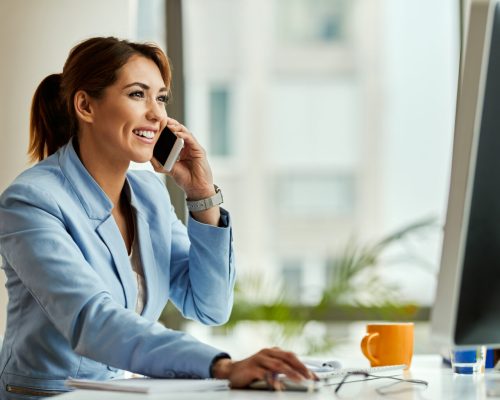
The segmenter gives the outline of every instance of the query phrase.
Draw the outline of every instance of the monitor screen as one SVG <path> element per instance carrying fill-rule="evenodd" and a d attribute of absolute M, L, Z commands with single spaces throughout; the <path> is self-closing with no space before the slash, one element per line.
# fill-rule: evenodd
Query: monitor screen
<path fill-rule="evenodd" d="M 458 346 L 491 345 L 500 344 L 500 0 L 473 0 L 469 15 L 467 39 L 465 44 L 461 82 L 458 93 L 454 139 L 451 179 L 440 269 L 435 302 L 432 313 L 432 337 L 435 342 Z"/>

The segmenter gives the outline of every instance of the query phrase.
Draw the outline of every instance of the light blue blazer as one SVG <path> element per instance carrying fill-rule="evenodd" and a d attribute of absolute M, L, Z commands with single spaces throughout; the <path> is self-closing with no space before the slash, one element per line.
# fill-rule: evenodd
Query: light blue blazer
<path fill-rule="evenodd" d="M 155 377 L 208 377 L 210 363 L 221 351 L 196 340 L 187 334 L 167 329 L 157 321 L 166 303 L 171 300 L 184 316 L 208 324 L 221 324 L 228 320 L 232 306 L 235 275 L 233 265 L 232 236 L 228 213 L 222 210 L 224 227 L 209 226 L 190 219 L 187 228 L 175 217 L 165 186 L 154 173 L 147 171 L 129 171 L 126 182 L 129 188 L 147 289 L 147 298 L 142 316 L 135 313 L 137 287 L 123 239 L 111 213 L 113 205 L 84 167 L 70 142 L 56 153 L 23 173 L 7 188 L 0 198 L 0 250 L 9 298 L 6 333 L 0 356 L 0 398 L 30 398 L 13 394 L 23 388 L 42 393 L 68 389 L 63 385 L 66 377 L 108 379 L 118 376 L 121 369 Z"/>

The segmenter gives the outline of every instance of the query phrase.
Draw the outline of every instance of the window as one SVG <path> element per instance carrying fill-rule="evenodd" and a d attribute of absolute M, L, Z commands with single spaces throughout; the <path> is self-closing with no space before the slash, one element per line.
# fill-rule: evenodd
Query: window
<path fill-rule="evenodd" d="M 286 218 L 311 218 L 352 217 L 356 208 L 355 201 L 355 181 L 353 176 L 349 174 L 329 175 L 323 176 L 311 173 L 312 174 L 299 176 L 287 175 L 279 177 L 275 186 L 275 198 L 273 202 L 277 213 Z"/>
<path fill-rule="evenodd" d="M 166 48 L 165 6 L 164 0 L 145 0 L 147 1 L 138 2 L 136 8 L 137 21 L 136 32 L 137 40 L 144 41 L 153 41 L 159 45 L 164 49 Z"/>
<path fill-rule="evenodd" d="M 320 265 L 319 259 L 335 259 L 334 253 L 355 236 L 360 243 L 372 242 L 422 217 L 431 215 L 443 222 L 451 153 L 458 60 L 458 6 L 454 0 L 433 1 L 357 0 L 274 0 L 258 2 L 235 0 L 184 0 L 183 5 L 187 125 L 210 151 L 211 162 L 217 182 L 225 192 L 225 206 L 232 212 L 240 272 L 250 271 L 254 274 L 279 274 L 294 289 L 298 278 L 326 284 L 322 267 L 308 269 L 307 277 L 288 265 L 290 259 L 300 260 L 301 265 Z M 432 302 L 434 279 L 432 273 L 418 273 L 416 263 L 410 257 L 399 264 L 406 273 L 397 279 L 405 299 L 427 304 Z M 413 250 L 438 267 L 440 237 L 436 234 L 430 242 Z M 213 82 L 232 82 L 230 86 Z"/>
<path fill-rule="evenodd" d="M 230 112 L 229 108 L 230 102 L 229 93 L 227 89 L 222 87 L 214 87 L 210 89 L 209 98 L 210 106 L 210 143 L 209 148 L 210 154 L 217 156 L 227 156 L 231 153 L 230 138 L 230 125 L 229 120 Z"/>
<path fill-rule="evenodd" d="M 306 45 L 317 43 L 329 43 L 346 39 L 348 26 L 347 15 L 353 0 L 278 0 L 276 4 L 277 34 L 280 41 L 284 43 Z"/>

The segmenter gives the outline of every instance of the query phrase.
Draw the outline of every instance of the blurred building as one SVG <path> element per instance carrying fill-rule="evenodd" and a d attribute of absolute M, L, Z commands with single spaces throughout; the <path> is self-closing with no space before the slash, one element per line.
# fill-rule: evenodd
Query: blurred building
<path fill-rule="evenodd" d="M 183 4 L 186 99 L 186 124 L 209 151 L 217 184 L 222 187 L 226 206 L 233 214 L 235 242 L 241 281 L 252 275 L 265 274 L 270 282 L 281 283 L 289 300 L 314 303 L 330 276 L 326 263 L 354 236 L 361 242 L 372 241 L 393 230 L 423 217 L 433 216 L 443 223 L 446 201 L 454 117 L 458 58 L 458 6 L 453 0 L 408 2 L 388 0 L 187 0 Z M 429 304 L 434 296 L 435 275 L 439 259 L 440 232 L 436 231 L 413 246 L 418 262 L 408 257 L 388 264 L 382 272 L 388 282 L 397 282 L 405 298 Z M 430 270 L 418 265 L 423 259 L 430 265 Z"/>

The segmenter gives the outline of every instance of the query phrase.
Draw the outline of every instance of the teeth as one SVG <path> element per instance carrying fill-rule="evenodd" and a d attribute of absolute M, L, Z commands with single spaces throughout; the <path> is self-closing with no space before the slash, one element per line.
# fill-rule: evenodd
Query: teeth
<path fill-rule="evenodd" d="M 134 130 L 133 132 L 138 135 L 146 138 L 151 139 L 154 137 L 154 132 L 145 130 Z"/>

